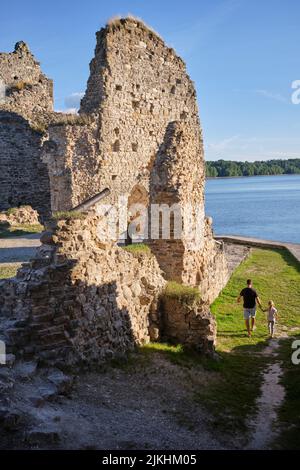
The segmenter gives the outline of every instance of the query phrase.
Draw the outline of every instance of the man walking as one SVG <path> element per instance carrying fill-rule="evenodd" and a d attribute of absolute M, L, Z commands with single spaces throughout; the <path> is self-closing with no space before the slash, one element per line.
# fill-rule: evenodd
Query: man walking
<path fill-rule="evenodd" d="M 248 334 L 248 337 L 251 337 L 251 331 L 253 331 L 255 324 L 256 308 L 256 304 L 258 304 L 262 310 L 261 302 L 255 289 L 253 289 L 251 279 L 247 279 L 247 287 L 243 289 L 240 293 L 239 297 L 236 299 L 239 304 L 243 296 L 244 317 L 247 330 Z M 250 318 L 251 320 L 251 329 L 250 326 Z"/>

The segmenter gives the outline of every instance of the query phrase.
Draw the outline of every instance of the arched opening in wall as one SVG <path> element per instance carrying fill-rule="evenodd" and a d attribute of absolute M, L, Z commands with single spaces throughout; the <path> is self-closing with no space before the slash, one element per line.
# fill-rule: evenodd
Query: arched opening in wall
<path fill-rule="evenodd" d="M 128 245 L 135 243 L 140 243 L 148 239 L 148 214 L 149 198 L 149 194 L 145 187 L 141 185 L 135 185 L 132 190 L 128 198 L 127 210 L 128 222 L 126 238 L 125 239 L 125 244 Z"/>

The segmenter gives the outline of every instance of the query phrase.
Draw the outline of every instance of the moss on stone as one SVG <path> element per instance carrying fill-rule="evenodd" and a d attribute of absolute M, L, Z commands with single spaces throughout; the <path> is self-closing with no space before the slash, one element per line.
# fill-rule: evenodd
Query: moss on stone
<path fill-rule="evenodd" d="M 143 253 L 151 253 L 151 250 L 149 246 L 145 244 L 141 243 L 137 243 L 129 245 L 123 247 L 125 251 L 127 251 L 134 254 L 135 252 L 136 254 Z"/>
<path fill-rule="evenodd" d="M 13 207 L 9 208 L 6 212 L 6 213 L 8 216 L 13 215 L 17 213 L 18 209 L 17 207 Z"/>
<path fill-rule="evenodd" d="M 58 211 L 53 214 L 52 218 L 57 221 L 60 220 L 81 219 L 83 219 L 85 218 L 85 214 L 77 211 Z"/>
<path fill-rule="evenodd" d="M 179 283 L 175 281 L 169 281 L 167 284 L 163 295 L 168 298 L 175 298 L 181 301 L 187 302 L 190 303 L 200 300 L 201 297 L 200 292 L 198 288 L 184 285 Z"/>
<path fill-rule="evenodd" d="M 53 118 L 50 124 L 52 126 L 76 125 L 86 125 L 90 123 L 90 117 L 84 114 L 71 114 L 57 113 Z"/>

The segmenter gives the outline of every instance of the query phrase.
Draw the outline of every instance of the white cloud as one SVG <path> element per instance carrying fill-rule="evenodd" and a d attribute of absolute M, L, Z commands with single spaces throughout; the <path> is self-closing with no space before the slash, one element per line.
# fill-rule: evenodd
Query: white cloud
<path fill-rule="evenodd" d="M 58 113 L 71 114 L 78 114 L 78 108 L 68 108 L 66 109 L 57 109 L 54 111 Z"/>
<path fill-rule="evenodd" d="M 72 110 L 74 109 L 78 110 L 80 106 L 80 102 L 85 93 L 82 92 L 75 92 L 65 98 L 65 105 L 68 110 Z"/>
<path fill-rule="evenodd" d="M 261 137 L 233 136 L 224 139 L 216 143 L 207 143 L 205 146 L 205 156 L 207 160 L 217 160 L 219 159 L 245 161 L 266 160 L 275 158 L 299 158 L 300 154 L 300 141 L 299 137 L 293 138 L 284 138 L 283 136 L 273 137 Z"/>
<path fill-rule="evenodd" d="M 258 89 L 254 90 L 255 93 L 270 99 L 275 100 L 286 104 L 287 100 L 284 96 L 279 93 L 275 93 L 268 90 L 262 89 Z"/>
<path fill-rule="evenodd" d="M 231 147 L 233 142 L 235 142 L 239 137 L 240 136 L 236 135 L 228 138 L 226 138 L 218 142 L 208 144 L 208 148 L 215 152 L 218 152 L 223 151 L 229 147 Z"/>

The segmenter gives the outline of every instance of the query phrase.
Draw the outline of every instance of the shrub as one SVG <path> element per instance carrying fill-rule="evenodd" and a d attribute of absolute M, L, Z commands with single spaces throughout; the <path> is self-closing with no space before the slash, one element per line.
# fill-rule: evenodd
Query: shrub
<path fill-rule="evenodd" d="M 134 22 L 138 24 L 140 28 L 144 29 L 146 32 L 150 32 L 161 40 L 161 37 L 158 32 L 154 30 L 151 26 L 147 25 L 142 19 L 132 14 L 128 13 L 127 17 L 122 17 L 119 15 L 112 16 L 107 22 L 107 26 L 111 28 L 116 28 L 123 24 L 127 22 Z"/>

